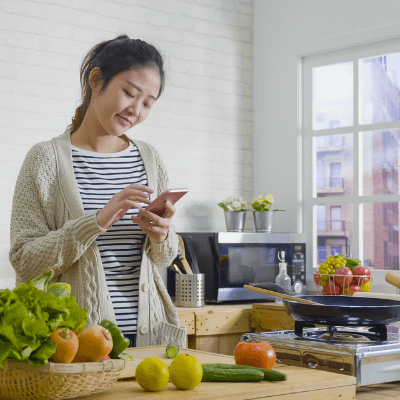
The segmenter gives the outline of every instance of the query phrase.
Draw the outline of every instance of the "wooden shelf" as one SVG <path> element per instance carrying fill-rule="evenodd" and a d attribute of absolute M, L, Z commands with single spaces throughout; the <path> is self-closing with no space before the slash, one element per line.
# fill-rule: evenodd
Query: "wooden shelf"
<path fill-rule="evenodd" d="M 207 351 L 220 354 L 233 355 L 235 347 L 244 333 L 252 332 L 251 323 L 252 304 L 240 305 L 209 305 L 199 308 L 190 308 L 176 307 L 178 314 L 180 324 L 187 327 L 188 331 L 188 348 L 196 350 Z"/>
<path fill-rule="evenodd" d="M 294 329 L 294 325 L 295 321 L 287 314 L 282 305 L 277 305 L 273 303 L 270 304 L 266 303 L 256 303 L 252 305 L 251 318 L 251 328 L 256 332 L 267 332 L 273 330 L 290 330 Z"/>

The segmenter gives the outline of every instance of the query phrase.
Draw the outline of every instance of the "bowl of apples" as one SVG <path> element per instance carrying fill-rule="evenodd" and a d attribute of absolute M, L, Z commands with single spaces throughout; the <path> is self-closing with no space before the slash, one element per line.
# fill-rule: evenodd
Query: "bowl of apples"
<path fill-rule="evenodd" d="M 320 266 L 318 270 L 314 274 L 313 279 L 319 292 L 324 295 L 340 295 L 351 296 L 356 292 L 369 292 L 371 289 L 372 281 L 373 277 L 370 268 L 361 265 L 361 261 L 355 258 L 349 258 L 345 255 L 329 256 Z"/>

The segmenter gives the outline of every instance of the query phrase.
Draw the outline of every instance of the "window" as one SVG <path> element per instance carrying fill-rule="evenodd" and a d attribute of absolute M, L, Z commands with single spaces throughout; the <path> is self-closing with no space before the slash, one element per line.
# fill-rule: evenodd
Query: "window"
<path fill-rule="evenodd" d="M 325 247 L 323 246 L 319 246 L 318 249 L 318 264 L 320 264 L 326 260 L 327 258 L 327 252 Z"/>
<path fill-rule="evenodd" d="M 342 254 L 342 247 L 331 247 L 331 255 L 333 256 L 337 255 Z"/>
<path fill-rule="evenodd" d="M 340 187 L 341 185 L 342 178 L 341 177 L 341 163 L 337 162 L 335 162 L 330 164 L 330 187 Z"/>
<path fill-rule="evenodd" d="M 311 178 L 302 180 L 304 231 L 312 237 L 311 250 L 313 267 L 317 268 L 325 254 L 345 253 L 349 256 L 358 258 L 373 268 L 374 282 L 384 282 L 385 271 L 399 269 L 399 211 L 400 193 L 399 189 L 400 143 L 400 40 L 393 40 L 354 47 L 305 57 L 302 66 L 302 103 L 303 175 Z"/>
<path fill-rule="evenodd" d="M 337 231 L 341 230 L 341 207 L 333 206 L 331 208 L 331 228 L 333 231 Z"/>

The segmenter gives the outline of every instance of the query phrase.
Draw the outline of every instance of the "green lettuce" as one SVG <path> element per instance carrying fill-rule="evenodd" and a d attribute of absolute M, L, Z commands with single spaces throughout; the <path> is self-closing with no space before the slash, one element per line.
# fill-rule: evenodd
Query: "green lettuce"
<path fill-rule="evenodd" d="M 77 329 L 87 318 L 88 309 L 83 309 L 77 304 L 74 296 L 55 297 L 53 293 L 48 293 L 35 287 L 31 280 L 25 284 L 21 284 L 13 290 L 0 290 L 0 369 L 4 369 L 3 360 L 10 359 L 27 362 L 33 365 L 45 365 L 56 349 L 56 344 L 49 338 L 52 332 L 60 327 L 66 327 L 72 330 Z"/>

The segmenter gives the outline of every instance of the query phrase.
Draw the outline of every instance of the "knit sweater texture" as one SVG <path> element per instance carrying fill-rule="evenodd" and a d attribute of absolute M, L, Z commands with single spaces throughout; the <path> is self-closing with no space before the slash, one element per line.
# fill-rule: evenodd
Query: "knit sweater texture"
<path fill-rule="evenodd" d="M 86 216 L 74 175 L 71 151 L 71 133 L 68 129 L 64 134 L 47 141 L 36 144 L 29 151 L 25 158 L 18 177 L 14 194 L 11 221 L 11 236 L 10 261 L 16 273 L 16 285 L 38 276 L 46 268 L 53 267 L 55 272 L 53 280 L 70 284 L 72 293 L 81 307 L 88 309 L 88 324 L 98 324 L 104 318 L 115 322 L 115 316 L 107 287 L 100 255 L 95 238 L 106 231 L 97 222 L 97 211 Z M 174 340 L 182 346 L 186 346 L 186 328 L 179 325 L 177 313 L 158 271 L 158 267 L 168 267 L 177 255 L 178 239 L 174 230 L 171 226 L 167 239 L 160 244 L 147 237 L 144 243 L 139 283 L 139 304 L 138 327 L 136 346 L 144 346 L 166 344 Z M 131 141 L 136 145 L 144 163 L 148 181 L 148 186 L 154 189 L 154 194 L 149 197 L 153 199 L 168 188 L 168 177 L 166 169 L 159 154 L 153 146 L 139 140 Z"/>

